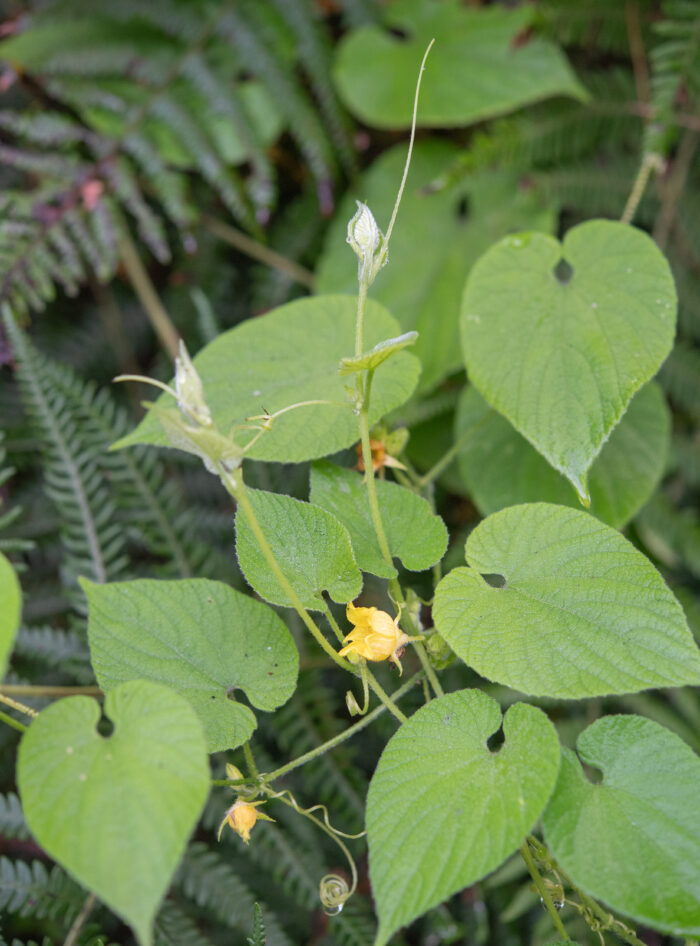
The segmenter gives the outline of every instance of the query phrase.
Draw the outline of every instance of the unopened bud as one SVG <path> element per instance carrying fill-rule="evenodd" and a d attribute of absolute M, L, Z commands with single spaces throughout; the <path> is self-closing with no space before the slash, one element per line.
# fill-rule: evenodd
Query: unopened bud
<path fill-rule="evenodd" d="M 357 211 L 348 223 L 347 236 L 347 241 L 358 257 L 358 277 L 360 281 L 367 280 L 368 285 L 372 282 L 378 271 L 386 262 L 388 258 L 384 245 L 384 236 L 379 228 L 369 207 L 357 200 Z"/>
<path fill-rule="evenodd" d="M 184 344 L 181 339 L 179 347 L 179 354 L 175 361 L 175 389 L 179 406 L 184 415 L 190 420 L 203 427 L 209 427 L 213 425 L 212 417 L 208 406 L 205 401 L 202 383 Z"/>

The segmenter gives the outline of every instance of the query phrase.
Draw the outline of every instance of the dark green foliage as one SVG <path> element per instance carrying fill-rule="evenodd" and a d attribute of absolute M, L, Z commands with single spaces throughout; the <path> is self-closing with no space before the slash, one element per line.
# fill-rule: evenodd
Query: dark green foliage
<path fill-rule="evenodd" d="M 0 857 L 0 910 L 8 914 L 16 914 L 22 917 L 35 917 L 39 919 L 60 919 L 68 927 L 80 909 L 85 898 L 84 891 L 56 865 L 49 869 L 40 861 L 27 862 L 19 860 L 13 861 L 5 857 Z"/>
<path fill-rule="evenodd" d="M 254 906 L 253 936 L 247 938 L 247 943 L 251 946 L 266 946 L 265 926 L 262 911 L 257 901 Z"/>

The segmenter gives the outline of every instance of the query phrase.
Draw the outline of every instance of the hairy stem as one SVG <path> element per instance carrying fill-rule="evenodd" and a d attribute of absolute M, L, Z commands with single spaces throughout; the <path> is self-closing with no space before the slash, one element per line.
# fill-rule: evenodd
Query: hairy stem
<path fill-rule="evenodd" d="M 96 902 L 96 896 L 91 892 L 86 898 L 68 933 L 64 942 L 64 946 L 75 946 L 81 931 L 90 913 L 94 907 Z"/>
<path fill-rule="evenodd" d="M 542 877 L 538 870 L 529 847 L 527 838 L 523 843 L 520 850 L 522 856 L 533 880 L 536 888 L 544 905 L 548 911 L 557 930 L 565 942 L 571 942 L 570 938 L 552 901 L 551 897 Z"/>
<path fill-rule="evenodd" d="M 40 714 L 37 711 L 14 699 L 4 694 L 0 694 L 0 702 L 30 717 L 35 718 Z"/>
<path fill-rule="evenodd" d="M 653 152 L 645 155 L 640 167 L 619 222 L 626 224 L 631 224 L 637 209 L 642 198 L 652 173 L 660 171 L 663 163 L 661 156 Z"/>
<path fill-rule="evenodd" d="M 52 697 L 62 697 L 78 695 L 94 696 L 99 697 L 103 696 L 103 692 L 98 686 L 70 686 L 18 685 L 2 684 L 0 688 L 0 695 L 15 696 Z"/>

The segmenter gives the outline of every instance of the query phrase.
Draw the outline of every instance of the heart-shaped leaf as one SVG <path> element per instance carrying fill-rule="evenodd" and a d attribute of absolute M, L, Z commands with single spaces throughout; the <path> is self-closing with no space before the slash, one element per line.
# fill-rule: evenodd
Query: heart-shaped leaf
<path fill-rule="evenodd" d="M 470 386 L 462 392 L 455 422 L 455 439 L 463 443 L 459 456 L 459 465 L 464 484 L 482 514 L 487 515 L 508 506 L 538 500 L 578 507 L 580 502 L 572 485 L 543 458 L 511 425 L 505 418 L 487 404 L 475 388 Z M 670 438 L 670 413 L 659 385 L 651 381 L 634 396 L 627 410 L 591 467 L 589 477 L 591 512 L 605 522 L 619 529 L 634 516 L 649 498 L 663 474 Z"/>
<path fill-rule="evenodd" d="M 329 512 L 315 505 L 297 500 L 291 497 L 258 490 L 247 490 L 254 513 L 283 572 L 305 607 L 311 610 L 324 610 L 322 592 L 327 591 L 332 599 L 339 603 L 347 603 L 358 595 L 362 587 L 362 577 L 354 557 L 349 535 L 344 525 Z M 236 549 L 240 566 L 249 583 L 260 596 L 275 605 L 291 606 L 287 594 L 272 571 L 239 504 L 236 516 Z"/>
<path fill-rule="evenodd" d="M 350 110 L 366 124 L 387 128 L 410 127 L 416 76 L 424 52 L 431 39 L 436 39 L 422 81 L 418 120 L 420 126 L 443 127 L 469 124 L 554 95 L 586 96 L 560 50 L 549 41 L 528 34 L 536 10 L 524 4 L 514 10 L 498 5 L 471 10 L 458 0 L 426 4 L 423 0 L 396 0 L 386 7 L 385 24 L 388 30 L 377 26 L 364 27 L 350 34 L 340 45 L 334 71 L 338 91 Z"/>
<path fill-rule="evenodd" d="M 357 563 L 362 570 L 386 578 L 396 577 L 396 569 L 389 566 L 382 556 L 371 515 L 367 491 L 361 475 L 325 461 L 318 461 L 312 465 L 310 501 L 332 513 L 348 530 Z M 419 571 L 429 568 L 441 559 L 447 547 L 447 530 L 439 516 L 433 514 L 426 500 L 400 485 L 378 480 L 375 485 L 384 528 L 391 553 L 400 559 L 408 570 Z"/>
<path fill-rule="evenodd" d="M 100 686 L 106 693 L 127 680 L 146 679 L 170 685 L 191 703 L 203 724 L 210 753 L 235 747 L 247 741 L 256 727 L 256 718 L 248 706 L 234 701 L 236 690 L 242 690 L 254 707 L 270 712 L 287 701 L 295 689 L 298 670 L 298 653 L 287 627 L 269 607 L 219 582 L 202 579 L 171 581 L 140 580 L 110 584 L 94 584 L 84 579 L 80 582 L 87 595 L 89 610 L 88 631 L 92 662 Z"/>
<path fill-rule="evenodd" d="M 353 355 L 355 342 L 356 299 L 340 296 L 320 296 L 298 300 L 241 324 L 217 337 L 192 360 L 203 381 L 205 396 L 219 429 L 226 435 L 234 424 L 246 424 L 246 419 L 304 403 L 275 418 L 270 429 L 262 435 L 246 456 L 267 461 L 298 462 L 323 456 L 352 445 L 359 437 L 357 417 L 338 369 L 342 358 Z M 372 388 L 370 424 L 407 400 L 416 385 L 420 368 L 416 357 L 401 351 L 377 369 Z M 401 332 L 399 325 L 383 307 L 369 299 L 365 319 L 365 344 L 370 347 Z M 114 449 L 138 443 L 170 445 L 157 419 L 148 414 L 133 432 L 114 444 Z M 242 428 L 236 432 L 236 442 L 244 446 L 256 433 Z M 163 407 L 174 407 L 172 396 L 164 395 L 156 402 Z"/>
<path fill-rule="evenodd" d="M 433 615 L 438 630 L 462 660 L 489 679 L 533 695 L 568 698 L 635 692 L 646 688 L 700 683 L 700 655 L 679 604 L 649 560 L 620 534 L 583 511 L 538 502 L 507 508 L 484 519 L 467 539 L 465 555 L 469 568 L 454 568 L 437 587 Z M 481 575 L 502 575 L 504 587 L 492 587 Z"/>
<path fill-rule="evenodd" d="M 7 662 L 20 623 L 22 602 L 20 585 L 13 567 L 6 557 L 0 552 L 0 676 L 4 675 Z"/>
<path fill-rule="evenodd" d="M 372 296 L 388 308 L 400 322 L 402 332 L 417 330 L 420 334 L 412 351 L 421 359 L 420 390 L 427 390 L 463 365 L 459 335 L 459 312 L 465 277 L 471 265 L 497 240 L 512 230 L 532 229 L 547 230 L 554 227 L 555 216 L 541 186 L 519 187 L 519 175 L 509 171 L 488 172 L 455 178 L 449 172 L 459 158 L 460 150 L 446 141 L 429 140 L 416 143 L 396 228 L 392 234 L 389 264 L 380 271 L 372 286 Z M 346 241 L 347 222 L 356 210 L 352 194 L 363 196 L 382 228 L 389 222 L 406 155 L 405 144 L 387 151 L 371 165 L 353 192 L 341 204 L 329 231 L 317 273 L 317 291 L 355 293 L 357 284 L 357 262 Z M 440 179 L 440 188 L 430 186 Z"/>
<path fill-rule="evenodd" d="M 654 375 L 671 349 L 675 328 L 676 294 L 669 266 L 652 239 L 640 230 L 613 221 L 593 220 L 569 230 L 562 244 L 547 235 L 527 233 L 505 238 L 485 254 L 474 267 L 467 282 L 462 307 L 462 341 L 470 380 L 487 400 L 569 480 L 585 502 L 588 498 L 587 471 L 638 389 Z M 561 259 L 571 268 L 562 276 Z"/>
<path fill-rule="evenodd" d="M 581 761 L 602 771 L 602 782 L 591 784 L 574 752 L 564 750 L 558 784 L 542 819 L 546 841 L 557 861 L 580 889 L 644 925 L 676 936 L 697 937 L 700 932 L 700 758 L 677 736 L 653 721 L 636 716 L 610 716 L 597 720 L 579 736 L 577 747 Z"/>
<path fill-rule="evenodd" d="M 380 920 L 375 946 L 383 946 L 397 929 L 498 867 L 521 843 L 536 822 L 555 785 L 559 764 L 559 744 L 553 725 L 542 711 L 525 703 L 511 706 L 502 721 L 499 704 L 479 690 L 463 690 L 436 699 L 419 709 L 389 741 L 379 761 L 370 786 L 367 805 L 367 827 L 370 858 L 370 877 Z M 496 752 L 490 752 L 486 741 L 502 724 L 506 743 Z"/>
<path fill-rule="evenodd" d="M 142 946 L 152 944 L 152 921 L 204 804 L 210 786 L 204 734 L 197 716 L 187 700 L 165 687 L 141 680 L 124 684 L 107 695 L 104 712 L 115 728 L 110 736 L 104 738 L 96 729 L 101 716 L 98 702 L 84 697 L 72 697 L 52 704 L 33 721 L 20 744 L 17 773 L 22 806 L 29 827 L 40 846 L 82 884 L 132 926 Z"/>

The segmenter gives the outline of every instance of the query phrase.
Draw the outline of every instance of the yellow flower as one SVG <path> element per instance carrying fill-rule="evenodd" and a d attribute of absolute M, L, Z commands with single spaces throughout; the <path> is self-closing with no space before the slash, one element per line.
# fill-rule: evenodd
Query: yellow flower
<path fill-rule="evenodd" d="M 346 611 L 347 619 L 354 625 L 353 629 L 344 639 L 345 646 L 339 652 L 340 656 L 355 654 L 367 660 L 378 661 L 389 659 L 401 670 L 398 653 L 411 639 L 400 630 L 396 619 L 392 619 L 389 614 L 374 607 L 366 608 L 362 607 L 358 608 L 349 602 Z"/>
<path fill-rule="evenodd" d="M 247 802 L 239 799 L 227 810 L 219 828 L 217 838 L 220 839 L 223 828 L 227 823 L 248 845 L 250 838 L 250 833 L 258 819 L 270 821 L 274 820 L 262 812 L 257 811 L 257 806 L 264 802 Z"/>

